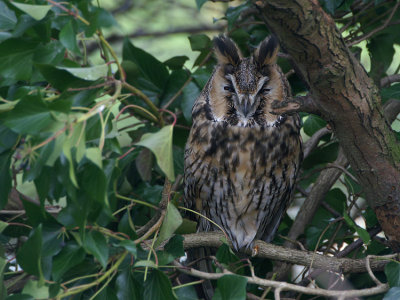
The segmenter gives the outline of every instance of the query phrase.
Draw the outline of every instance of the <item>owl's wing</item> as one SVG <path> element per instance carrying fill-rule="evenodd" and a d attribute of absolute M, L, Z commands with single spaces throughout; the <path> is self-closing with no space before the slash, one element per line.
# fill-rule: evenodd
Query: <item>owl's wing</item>
<path fill-rule="evenodd" d="M 284 215 L 290 203 L 291 191 L 287 190 L 281 197 L 277 202 L 275 206 L 270 214 L 271 218 L 266 218 L 264 222 L 260 227 L 259 234 L 258 238 L 266 242 L 272 241 L 279 226 L 282 218 Z"/>

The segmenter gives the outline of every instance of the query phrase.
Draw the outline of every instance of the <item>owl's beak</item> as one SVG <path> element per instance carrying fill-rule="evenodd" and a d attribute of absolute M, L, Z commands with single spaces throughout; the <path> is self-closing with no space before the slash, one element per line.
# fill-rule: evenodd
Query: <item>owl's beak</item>
<path fill-rule="evenodd" d="M 246 117 L 251 113 L 253 112 L 254 108 L 254 102 L 253 104 L 249 96 L 249 95 L 246 94 L 246 95 L 242 97 L 241 102 L 238 108 L 240 110 L 244 117 Z"/>
<path fill-rule="evenodd" d="M 247 116 L 249 113 L 251 108 L 251 104 L 249 103 L 250 102 L 245 100 L 242 106 L 242 112 L 245 117 L 247 117 Z"/>

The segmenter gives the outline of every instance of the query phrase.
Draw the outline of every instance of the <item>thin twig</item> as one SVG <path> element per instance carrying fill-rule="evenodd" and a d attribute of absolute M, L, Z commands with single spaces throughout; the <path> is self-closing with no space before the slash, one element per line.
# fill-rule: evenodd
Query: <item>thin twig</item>
<path fill-rule="evenodd" d="M 279 294 L 279 292 L 285 290 L 290 290 L 301 293 L 312 295 L 316 295 L 328 297 L 341 297 L 348 298 L 366 296 L 374 295 L 379 294 L 386 292 L 390 287 L 386 284 L 382 284 L 376 287 L 359 290 L 347 290 L 343 291 L 337 290 L 327 290 L 319 288 L 318 289 L 314 288 L 304 287 L 289 283 L 264 279 L 257 277 L 242 276 L 246 278 L 248 283 L 257 285 L 265 287 L 271 287 L 275 288 L 275 298 L 277 289 Z M 227 274 L 235 274 L 225 269 L 224 269 L 222 273 L 210 273 L 204 272 L 191 268 L 185 267 L 178 262 L 173 260 L 173 263 L 178 269 L 181 272 L 195 277 L 212 280 L 216 280 Z"/>
<path fill-rule="evenodd" d="M 348 44 L 347 42 L 347 46 L 350 47 L 359 43 L 369 38 L 378 32 L 386 28 L 389 24 L 397 10 L 400 4 L 400 2 L 397 2 L 395 6 L 394 6 L 390 15 L 383 25 L 382 25 L 366 34 L 363 35 L 357 39 L 349 42 Z"/>

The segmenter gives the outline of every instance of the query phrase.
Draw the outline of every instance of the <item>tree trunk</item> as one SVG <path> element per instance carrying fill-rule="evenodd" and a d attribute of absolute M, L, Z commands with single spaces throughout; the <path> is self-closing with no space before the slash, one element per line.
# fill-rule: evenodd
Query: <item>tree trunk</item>
<path fill-rule="evenodd" d="M 271 1 L 255 1 L 256 5 L 259 7 L 267 25 L 279 38 L 282 47 L 291 57 L 296 69 L 307 83 L 313 103 L 322 117 L 331 125 L 362 187 L 369 205 L 374 208 L 378 219 L 394 250 L 400 251 L 400 148 L 395 136 L 389 124 L 384 117 L 377 88 L 360 63 L 355 58 L 346 45 L 332 18 L 322 10 L 317 0 L 298 0 L 284 1 L 275 0 Z"/>

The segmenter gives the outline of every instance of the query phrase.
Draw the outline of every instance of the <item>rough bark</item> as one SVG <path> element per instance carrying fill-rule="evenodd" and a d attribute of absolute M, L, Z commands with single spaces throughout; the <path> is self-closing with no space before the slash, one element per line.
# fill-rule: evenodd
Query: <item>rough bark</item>
<path fill-rule="evenodd" d="M 331 125 L 362 187 L 369 205 L 374 208 L 382 228 L 392 244 L 393 250 L 400 251 L 400 146 L 388 123 L 384 117 L 377 88 L 360 63 L 355 58 L 346 45 L 332 18 L 322 10 L 317 0 L 297 0 L 285 1 L 273 0 L 271 1 L 256 1 L 255 4 L 259 7 L 267 25 L 279 38 L 282 47 L 291 57 L 293 62 L 310 89 L 310 95 L 321 116 Z"/>

